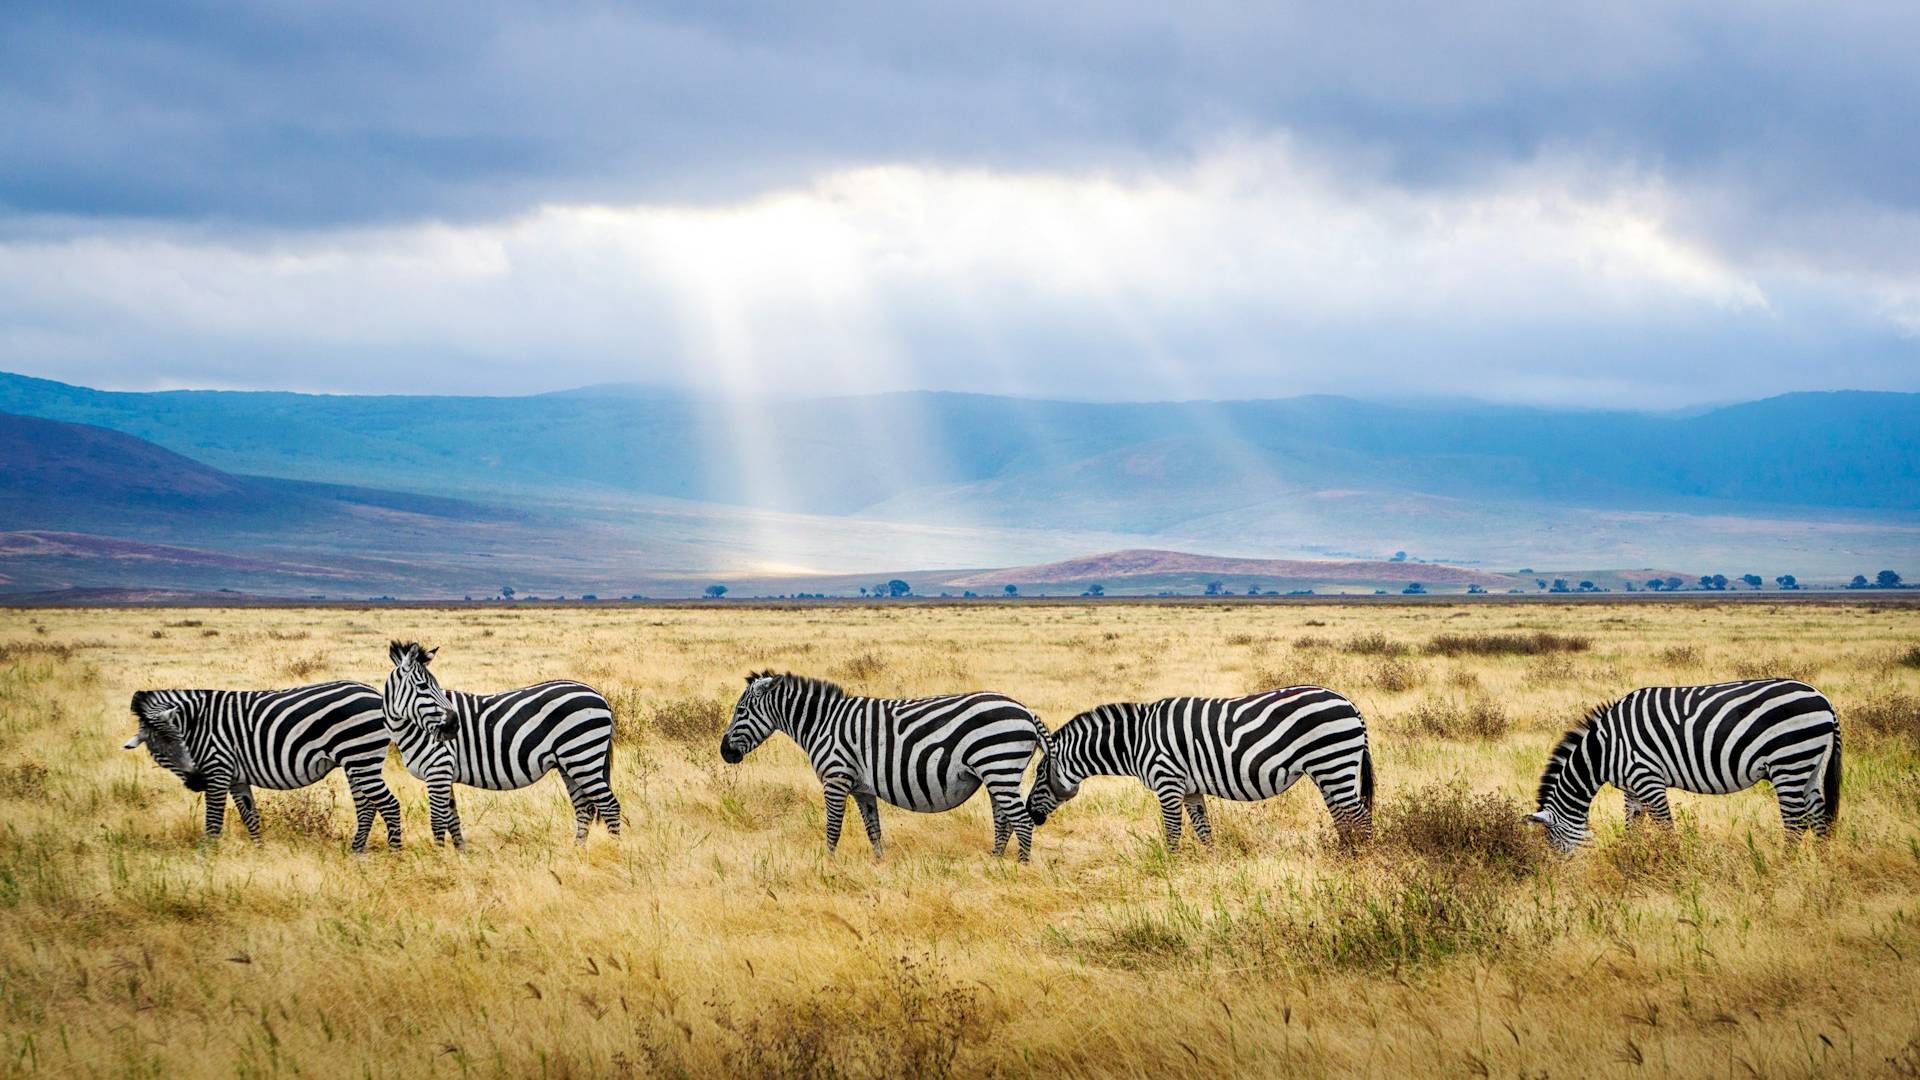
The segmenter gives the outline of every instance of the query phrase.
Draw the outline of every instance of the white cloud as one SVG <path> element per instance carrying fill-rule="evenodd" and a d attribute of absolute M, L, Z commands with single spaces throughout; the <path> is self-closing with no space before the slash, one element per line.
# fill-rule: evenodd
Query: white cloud
<path fill-rule="evenodd" d="M 1643 400 L 1650 386 L 1702 400 L 1724 375 L 1753 372 L 1754 347 L 1797 316 L 1776 304 L 1775 282 L 1822 293 L 1859 334 L 1910 332 L 1915 278 L 1732 262 L 1689 232 L 1686 200 L 1644 173 L 1597 174 L 1573 162 L 1513 166 L 1467 189 L 1397 187 L 1273 139 L 1225 144 L 1187 166 L 1124 174 L 1013 173 L 900 165 L 844 169 L 801 188 L 722 207 L 551 205 L 507 221 L 237 235 L 161 227 L 0 242 L 0 361 L 11 369 L 127 386 L 149 381 L 411 391 L 516 391 L 631 378 L 714 389 L 836 393 L 926 386 L 1100 397 L 1239 396 L 1303 392 L 1468 393 L 1536 400 Z M 1783 352 L 1766 390 L 1829 384 L 1837 369 Z M 1881 358 L 1838 377 L 1912 381 Z"/>

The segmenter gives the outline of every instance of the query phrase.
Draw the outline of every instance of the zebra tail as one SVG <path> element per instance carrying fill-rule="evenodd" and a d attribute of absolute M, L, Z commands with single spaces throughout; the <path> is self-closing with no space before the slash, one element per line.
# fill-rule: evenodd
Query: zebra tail
<path fill-rule="evenodd" d="M 1822 780 L 1826 828 L 1830 830 L 1837 821 L 1840 812 L 1842 749 L 1840 733 L 1837 726 L 1833 734 L 1832 747 L 1828 755 Z"/>
<path fill-rule="evenodd" d="M 1370 815 L 1374 806 L 1375 779 L 1370 746 L 1363 746 L 1360 780 L 1360 798 L 1363 806 Z"/>

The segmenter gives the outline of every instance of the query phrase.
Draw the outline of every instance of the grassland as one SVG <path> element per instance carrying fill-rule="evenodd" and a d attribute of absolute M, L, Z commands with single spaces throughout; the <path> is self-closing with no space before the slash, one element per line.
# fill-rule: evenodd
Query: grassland
<path fill-rule="evenodd" d="M 1206 1075 L 1920 1075 L 1920 609 L 1862 603 L 1793 605 L 1041 606 L 750 609 L 0 611 L 0 1074 L 9 1075 Z M 1016 694 L 1054 724 L 1096 701 L 1318 681 L 1350 693 L 1370 720 L 1380 774 L 1377 842 L 1344 854 L 1310 788 L 1261 805 L 1214 804 L 1217 850 L 1165 852 L 1150 797 L 1132 780 L 1095 781 L 1039 833 L 1032 865 L 991 860 L 985 803 L 935 817 L 882 808 L 890 849 L 877 863 L 856 826 L 833 857 L 822 852 L 820 793 L 796 747 L 777 741 L 731 769 L 718 762 L 716 736 L 745 670 L 767 666 L 832 676 L 858 691 L 897 695 L 987 686 Z M 447 686 L 484 690 L 568 674 L 600 685 L 621 713 L 616 788 L 630 816 L 627 836 L 574 846 L 558 780 L 517 793 L 465 795 L 466 853 L 429 845 L 423 786 L 389 765 L 408 818 L 405 851 L 348 855 L 349 806 L 342 778 L 300 793 L 261 793 L 267 842 L 251 846 L 237 830 L 202 852 L 198 798 L 120 744 L 132 729 L 125 702 L 141 686 L 275 686 L 334 677 L 379 681 L 391 635 L 443 645 L 436 669 Z M 1768 793 L 1676 798 L 1676 833 L 1624 832 L 1617 795 L 1602 794 L 1596 848 L 1558 860 L 1518 820 L 1549 745 L 1585 705 L 1635 686 L 1762 674 L 1809 677 L 1837 702 L 1848 739 L 1842 828 L 1830 843 L 1785 839 Z"/>

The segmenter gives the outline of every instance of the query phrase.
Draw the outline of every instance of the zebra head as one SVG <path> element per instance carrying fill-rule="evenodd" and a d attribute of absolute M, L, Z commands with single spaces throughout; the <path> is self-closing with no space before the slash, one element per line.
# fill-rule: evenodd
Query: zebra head
<path fill-rule="evenodd" d="M 1076 775 L 1071 767 L 1064 763 L 1058 750 L 1062 737 L 1068 735 L 1064 726 L 1061 731 L 1053 733 L 1036 768 L 1036 776 L 1027 796 L 1026 807 L 1029 818 L 1036 827 L 1043 825 L 1048 818 L 1060 805 L 1076 796 L 1084 776 Z"/>
<path fill-rule="evenodd" d="M 132 750 L 144 745 L 155 763 L 173 773 L 192 791 L 203 791 L 206 786 L 205 778 L 185 737 L 186 701 L 172 691 L 139 691 L 132 696 L 130 708 L 138 724 L 138 731 L 122 748 Z"/>
<path fill-rule="evenodd" d="M 451 703 L 428 667 L 438 648 L 427 650 L 418 643 L 392 641 L 389 655 L 394 667 L 386 682 L 383 695 L 384 705 L 388 718 L 414 724 L 443 742 L 454 735 L 455 717 Z"/>
<path fill-rule="evenodd" d="M 1595 759 L 1603 736 L 1596 723 L 1602 714 L 1596 710 L 1585 722 L 1566 733 L 1555 747 L 1543 772 L 1537 793 L 1536 811 L 1526 817 L 1528 821 L 1543 827 L 1546 840 L 1558 853 L 1569 854 L 1593 837 L 1586 818 L 1599 783 L 1595 773 Z"/>
<path fill-rule="evenodd" d="M 777 726 L 778 708 L 772 699 L 776 678 L 771 672 L 751 673 L 746 678 L 746 688 L 737 702 L 730 722 L 721 739 L 720 753 L 723 760 L 730 764 L 737 764 L 750 752 L 764 742 Z"/>

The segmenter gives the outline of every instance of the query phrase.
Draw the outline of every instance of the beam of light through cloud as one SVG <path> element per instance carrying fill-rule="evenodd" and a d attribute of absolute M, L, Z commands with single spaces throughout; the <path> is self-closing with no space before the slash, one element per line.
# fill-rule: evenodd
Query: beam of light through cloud
<path fill-rule="evenodd" d="M 1680 404 L 1831 385 L 1912 389 L 1920 380 L 1913 339 L 1920 270 L 1835 268 L 1758 253 L 1744 263 L 1697 239 L 1687 201 L 1653 173 L 1552 160 L 1513 167 L 1470 188 L 1409 188 L 1355 174 L 1283 137 L 1226 141 L 1187 165 L 1134 172 L 1008 172 L 899 165 L 854 168 L 734 204 L 553 204 L 505 221 L 285 232 L 148 225 L 0 240 L 0 367 L 105 385 L 189 384 L 428 392 L 521 392 L 603 381 L 641 381 L 733 396 L 848 393 L 933 388 L 1084 398 L 1241 397 L 1317 393 L 1442 395 L 1579 404 Z M 129 371 L 129 356 L 151 364 L 147 378 Z"/>

